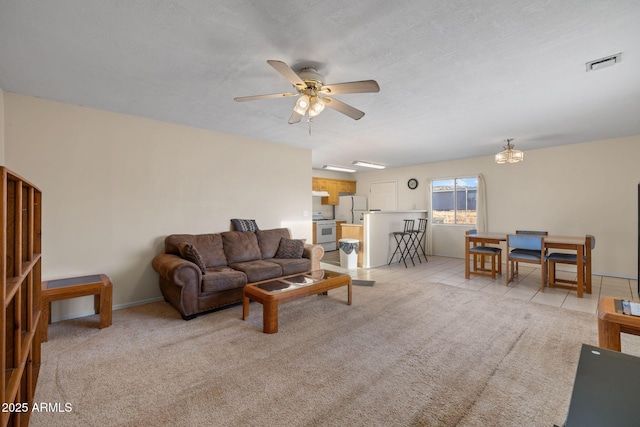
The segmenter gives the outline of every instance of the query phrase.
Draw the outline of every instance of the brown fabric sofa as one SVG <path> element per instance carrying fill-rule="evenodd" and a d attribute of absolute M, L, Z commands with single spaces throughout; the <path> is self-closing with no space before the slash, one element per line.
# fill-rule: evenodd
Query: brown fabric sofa
<path fill-rule="evenodd" d="M 250 231 L 232 231 L 215 234 L 203 234 L 199 235 L 177 234 L 166 237 L 164 251 L 155 256 L 151 264 L 159 276 L 159 285 L 164 298 L 177 309 L 185 320 L 189 320 L 203 313 L 241 302 L 244 288 L 246 284 L 319 269 L 324 250 L 320 245 L 305 244 L 301 257 L 292 257 L 283 250 L 281 244 L 291 243 L 291 231 L 287 228 Z M 195 262 L 185 259 L 180 252 L 189 242 L 200 256 Z"/>

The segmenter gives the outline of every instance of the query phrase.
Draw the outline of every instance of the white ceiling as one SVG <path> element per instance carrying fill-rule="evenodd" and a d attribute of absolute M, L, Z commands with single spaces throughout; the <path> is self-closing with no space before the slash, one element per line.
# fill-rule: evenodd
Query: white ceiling
<path fill-rule="evenodd" d="M 640 134 L 640 0 L 483 0 L 479 1 L 297 0 L 141 0 L 119 1 L 91 0 L 3 0 L 0 4 L 0 88 L 6 91 L 239 135 L 313 150 L 313 168 L 326 164 L 349 165 L 355 159 L 373 161 L 393 167 L 493 154 L 502 149 L 505 138 L 514 138 L 515 147 L 524 150 Z M 380 83 L 380 93 L 335 95 L 339 99 L 367 113 L 359 122 L 328 108 L 312 122 L 311 136 L 306 121 L 291 126 L 287 122 L 296 98 L 287 98 L 235 103 L 233 97 L 292 91 L 292 85 L 266 63 L 268 59 L 282 60 L 297 71 L 303 66 L 315 66 L 328 83 L 373 79 Z M 585 72 L 585 62 L 622 52 L 622 63 L 597 71 Z"/>

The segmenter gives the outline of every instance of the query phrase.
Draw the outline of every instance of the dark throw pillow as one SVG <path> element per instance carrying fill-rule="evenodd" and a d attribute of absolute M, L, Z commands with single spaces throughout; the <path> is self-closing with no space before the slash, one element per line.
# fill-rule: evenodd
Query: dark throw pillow
<path fill-rule="evenodd" d="M 255 220 L 253 219 L 230 219 L 234 227 L 234 231 L 250 231 L 255 232 L 259 229 Z"/>
<path fill-rule="evenodd" d="M 178 244 L 178 249 L 180 254 L 183 258 L 196 264 L 200 269 L 202 273 L 206 273 L 206 267 L 203 259 L 201 255 L 193 245 L 193 244 L 186 242 L 182 242 Z"/>
<path fill-rule="evenodd" d="M 304 244 L 303 240 L 295 239 L 281 238 L 279 246 L 275 256 L 275 258 L 286 258 L 290 259 L 297 258 L 302 258 L 304 250 Z"/>

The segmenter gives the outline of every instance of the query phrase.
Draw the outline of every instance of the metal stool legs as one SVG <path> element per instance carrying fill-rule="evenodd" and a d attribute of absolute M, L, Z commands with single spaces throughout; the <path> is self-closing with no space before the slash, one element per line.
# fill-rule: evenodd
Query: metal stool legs
<path fill-rule="evenodd" d="M 423 242 L 426 235 L 426 228 L 428 219 L 424 218 L 418 218 L 418 229 L 413 230 L 412 236 L 412 253 L 411 257 L 417 256 L 421 264 L 421 260 L 419 250 L 421 251 L 426 261 L 428 261 L 424 248 L 424 244 Z"/>
<path fill-rule="evenodd" d="M 396 247 L 388 263 L 389 266 L 398 252 L 399 254 L 399 258 L 398 262 L 402 261 L 407 268 L 406 258 L 409 257 L 414 267 L 415 265 L 412 257 L 410 257 L 410 253 L 412 246 L 412 236 L 414 232 L 414 220 L 404 220 L 404 231 L 396 232 L 392 233 L 396 242 Z"/>

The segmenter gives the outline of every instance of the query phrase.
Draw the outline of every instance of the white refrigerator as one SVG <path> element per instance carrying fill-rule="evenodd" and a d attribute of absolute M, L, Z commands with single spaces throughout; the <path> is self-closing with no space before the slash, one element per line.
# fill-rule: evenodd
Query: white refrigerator
<path fill-rule="evenodd" d="M 339 203 L 335 209 L 335 219 L 338 221 L 345 221 L 350 224 L 362 224 L 363 213 L 367 211 L 367 198 L 363 196 L 339 196 Z"/>

